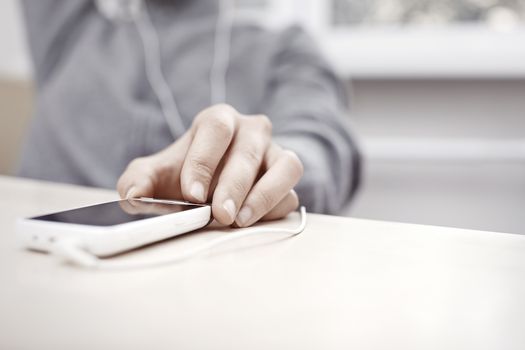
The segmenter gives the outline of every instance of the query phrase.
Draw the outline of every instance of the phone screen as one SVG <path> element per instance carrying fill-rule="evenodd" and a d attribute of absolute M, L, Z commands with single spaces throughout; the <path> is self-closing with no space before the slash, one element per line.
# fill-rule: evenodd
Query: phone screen
<path fill-rule="evenodd" d="M 97 226 L 112 226 L 141 220 L 184 211 L 194 209 L 200 207 L 199 205 L 167 203 L 169 201 L 146 201 L 135 199 L 128 199 L 85 207 L 31 218 L 33 220 L 38 220 L 52 222 L 75 224 Z"/>

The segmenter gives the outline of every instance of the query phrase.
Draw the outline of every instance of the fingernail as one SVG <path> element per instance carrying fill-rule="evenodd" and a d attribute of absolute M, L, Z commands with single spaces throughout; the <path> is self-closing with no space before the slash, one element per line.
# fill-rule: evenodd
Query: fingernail
<path fill-rule="evenodd" d="M 205 202 L 204 189 L 204 187 L 202 183 L 197 181 L 191 185 L 190 194 L 192 197 L 201 202 Z"/>
<path fill-rule="evenodd" d="M 223 208 L 225 209 L 229 216 L 232 221 L 235 219 L 236 211 L 236 206 L 233 200 L 231 199 L 227 199 L 223 204 Z"/>
<path fill-rule="evenodd" d="M 249 207 L 245 206 L 239 211 L 239 213 L 237 217 L 237 223 L 238 225 L 243 226 L 247 223 L 248 223 L 251 218 L 253 214 L 252 210 Z"/>
<path fill-rule="evenodd" d="M 126 197 L 126 199 L 134 198 L 136 191 L 136 187 L 132 186 L 127 192 Z"/>

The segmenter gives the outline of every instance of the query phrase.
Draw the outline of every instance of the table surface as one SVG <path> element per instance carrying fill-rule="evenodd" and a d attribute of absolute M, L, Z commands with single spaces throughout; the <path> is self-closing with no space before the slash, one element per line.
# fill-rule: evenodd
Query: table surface
<path fill-rule="evenodd" d="M 116 194 L 110 191 L 0 177 L 0 349 L 11 349 L 224 349 L 525 349 L 525 235 L 486 232 L 316 215 L 309 214 L 306 232 L 293 238 L 276 235 L 252 237 L 228 243 L 189 261 L 164 267 L 130 271 L 95 271 L 74 267 L 48 255 L 22 250 L 16 247 L 14 225 L 16 218 L 114 199 Z M 195 244 L 226 233 L 210 229 L 178 238 L 115 258 L 134 261 L 173 254 Z M 299 219 L 296 214 L 285 220 L 265 225 L 292 226 Z"/>

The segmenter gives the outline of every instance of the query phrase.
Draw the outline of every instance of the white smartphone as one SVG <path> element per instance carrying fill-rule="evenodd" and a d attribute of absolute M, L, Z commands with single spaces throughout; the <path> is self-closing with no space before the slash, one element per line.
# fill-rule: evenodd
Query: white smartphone
<path fill-rule="evenodd" d="M 93 254 L 101 257 L 114 255 L 119 253 L 202 228 L 212 221 L 210 206 L 177 201 L 146 198 L 123 200 L 99 204 L 30 218 L 20 219 L 17 224 L 17 233 L 19 242 L 23 247 L 34 250 L 51 252 L 56 245 L 66 240 Z"/>

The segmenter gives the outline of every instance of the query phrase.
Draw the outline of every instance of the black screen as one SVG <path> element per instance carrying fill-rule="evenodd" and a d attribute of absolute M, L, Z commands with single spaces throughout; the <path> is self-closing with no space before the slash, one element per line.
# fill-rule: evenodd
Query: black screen
<path fill-rule="evenodd" d="M 198 205 L 184 204 L 171 204 L 166 202 L 162 203 L 156 202 L 129 199 L 95 205 L 66 211 L 35 217 L 30 219 L 44 221 L 97 226 L 112 226 L 155 217 L 168 214 L 180 212 L 200 207 Z"/>

